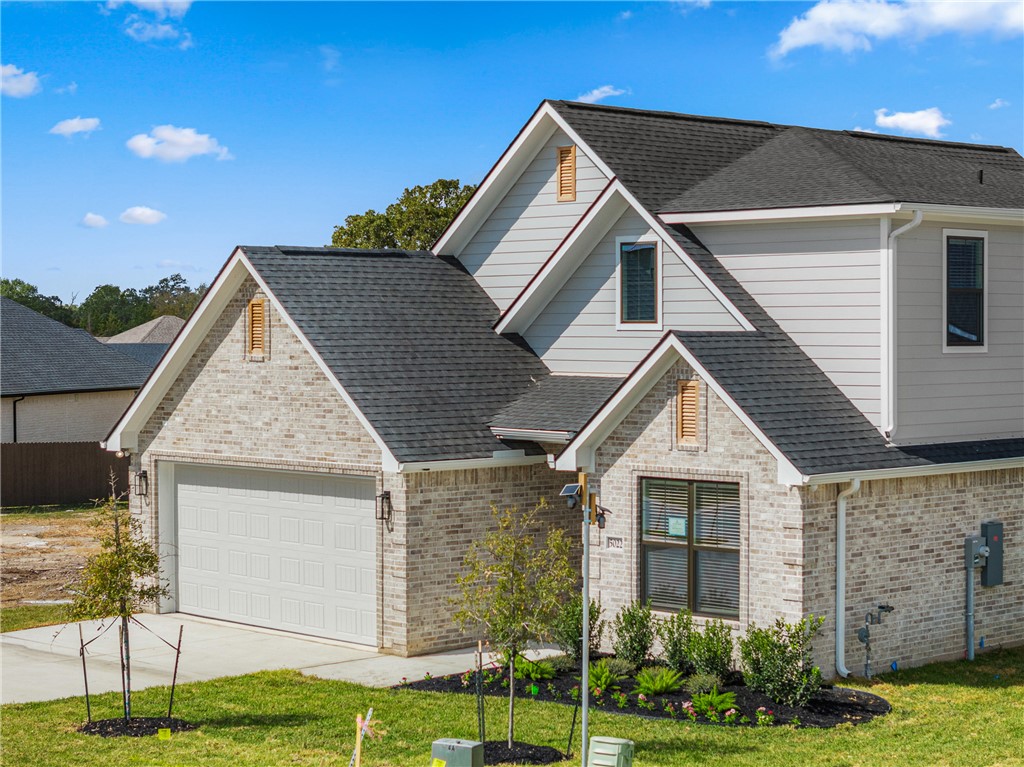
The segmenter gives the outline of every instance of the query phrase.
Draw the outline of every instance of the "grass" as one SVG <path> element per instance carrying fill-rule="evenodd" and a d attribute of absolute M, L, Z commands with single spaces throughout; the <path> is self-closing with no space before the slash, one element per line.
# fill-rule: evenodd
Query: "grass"
<path fill-rule="evenodd" d="M 0 508 L 0 518 L 1 522 L 30 521 L 50 521 L 71 516 L 78 517 L 88 516 L 96 511 L 98 507 L 97 502 L 90 501 L 78 504 L 54 505 L 11 506 Z M 102 500 L 98 503 L 102 504 Z"/>
<path fill-rule="evenodd" d="M 58 624 L 65 622 L 64 611 L 66 605 L 56 604 L 48 605 L 23 605 L 0 608 L 0 632 L 7 632 L 40 626 L 46 626 Z"/>
<path fill-rule="evenodd" d="M 472 696 L 376 689 L 306 677 L 286 670 L 178 686 L 174 714 L 202 725 L 196 732 L 175 734 L 171 739 L 104 739 L 75 733 L 85 714 L 82 698 L 4 707 L 1 741 L 4 767 L 48 765 L 120 767 L 130 765 L 204 765 L 228 767 L 295 765 L 318 767 L 347 766 L 354 739 L 355 716 L 370 707 L 387 731 L 382 740 L 364 744 L 365 767 L 421 767 L 429 762 L 431 741 L 446 737 L 476 738 L 475 700 Z M 636 743 L 635 765 L 646 767 L 689 765 L 820 767 L 1016 767 L 1024 764 L 1024 648 L 987 653 L 974 662 L 943 663 L 887 675 L 864 686 L 893 703 L 893 713 L 864 725 L 829 730 L 711 727 L 595 712 L 591 717 L 591 734 L 631 738 Z M 565 749 L 572 712 L 566 705 L 517 701 L 517 738 Z M 140 717 L 165 714 L 167 688 L 143 690 L 135 695 L 135 710 Z M 488 738 L 500 738 L 505 724 L 505 700 L 487 699 Z M 94 699 L 94 718 L 117 716 L 119 695 L 106 693 Z M 577 756 L 562 763 L 566 767 L 580 763 Z"/>

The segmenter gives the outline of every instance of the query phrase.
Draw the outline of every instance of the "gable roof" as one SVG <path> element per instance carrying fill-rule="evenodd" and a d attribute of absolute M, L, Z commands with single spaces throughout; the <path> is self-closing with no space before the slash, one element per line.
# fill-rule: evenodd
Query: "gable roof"
<path fill-rule="evenodd" d="M 1019 209 L 1024 207 L 1024 159 L 1014 149 L 792 126 L 552 100 L 551 106 L 647 208 L 655 213 L 739 210 L 898 202 Z"/>
<path fill-rule="evenodd" d="M 511 447 L 495 438 L 488 426 L 493 416 L 549 372 L 535 354 L 516 341 L 492 332 L 499 311 L 480 286 L 456 261 L 437 257 L 427 252 L 322 248 L 243 246 L 240 250 L 399 462 L 488 458 Z"/>
<path fill-rule="evenodd" d="M 113 347 L 119 352 L 129 356 L 145 364 L 151 370 L 156 366 L 165 352 L 169 347 L 169 343 L 118 343 Z"/>
<path fill-rule="evenodd" d="M 185 323 L 184 319 L 171 315 L 163 315 L 152 320 L 118 334 L 105 339 L 105 343 L 122 344 L 132 343 L 139 344 L 170 344 Z"/>
<path fill-rule="evenodd" d="M 72 328 L 36 312 L 4 296 L 0 301 L 0 393 L 4 396 L 14 396 L 95 391 L 137 389 L 143 384 L 151 367 L 96 340 L 84 330 Z"/>
<path fill-rule="evenodd" d="M 619 387 L 622 378 L 608 377 L 565 375 L 549 375 L 537 380 L 519 397 L 501 409 L 490 421 L 491 428 L 496 431 L 503 429 L 528 430 L 576 433 Z"/>

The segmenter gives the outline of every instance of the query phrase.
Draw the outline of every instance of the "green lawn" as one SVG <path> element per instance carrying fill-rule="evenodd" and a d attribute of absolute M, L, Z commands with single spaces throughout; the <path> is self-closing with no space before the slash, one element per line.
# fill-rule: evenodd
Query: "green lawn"
<path fill-rule="evenodd" d="M 64 609 L 66 605 L 58 604 L 54 605 L 25 605 L 0 608 L 0 632 L 6 632 L 39 626 L 45 626 L 59 624 L 65 622 Z"/>
<path fill-rule="evenodd" d="M 201 724 L 196 732 L 175 734 L 170 742 L 155 739 L 103 739 L 74 732 L 85 713 L 82 699 L 2 707 L 2 750 L 4 767 L 37 767 L 41 765 L 153 766 L 210 765 L 237 767 L 281 765 L 346 766 L 352 749 L 355 715 L 370 706 L 388 731 L 383 740 L 366 743 L 363 764 L 368 766 L 423 767 L 429 764 L 430 742 L 443 737 L 476 738 L 475 705 L 471 696 L 433 694 L 403 690 L 380 690 L 304 677 L 296 672 L 269 672 L 178 687 L 174 714 Z M 946 663 L 887 675 L 868 687 L 892 702 L 894 712 L 865 725 L 830 730 L 725 728 L 593 713 L 590 734 L 626 737 L 637 742 L 636 767 L 672 767 L 679 765 L 878 767 L 964 767 L 1024 765 L 1024 648 L 986 654 L 973 663 Z M 564 749 L 573 710 L 566 706 L 522 701 L 516 705 L 519 738 Z M 159 715 L 166 704 L 167 689 L 152 689 L 136 694 L 137 715 Z M 488 699 L 488 737 L 499 737 L 504 727 L 504 700 Z M 93 703 L 96 718 L 115 716 L 119 696 L 105 693 Z M 563 765 L 579 764 L 578 756 Z"/>
<path fill-rule="evenodd" d="M 66 517 L 70 515 L 87 516 L 95 512 L 97 508 L 95 501 L 77 504 L 67 505 L 54 505 L 12 506 L 0 508 L 0 518 L 4 521 L 28 520 L 47 521 Z"/>

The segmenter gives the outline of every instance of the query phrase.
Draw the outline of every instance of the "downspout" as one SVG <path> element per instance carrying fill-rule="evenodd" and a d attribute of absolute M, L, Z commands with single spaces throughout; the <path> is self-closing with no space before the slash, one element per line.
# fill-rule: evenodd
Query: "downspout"
<path fill-rule="evenodd" d="M 17 444 L 17 406 L 18 402 L 22 401 L 27 397 L 21 396 L 12 401 L 12 442 Z"/>
<path fill-rule="evenodd" d="M 881 361 L 885 367 L 883 385 L 886 396 L 883 409 L 883 432 L 887 440 L 891 443 L 896 427 L 896 294 L 896 239 L 920 225 L 924 213 L 919 209 L 914 211 L 914 215 L 911 221 L 888 234 L 883 289 L 883 339 L 884 350 Z"/>
<path fill-rule="evenodd" d="M 845 617 L 846 601 L 845 597 L 846 583 L 846 504 L 847 498 L 859 490 L 862 481 L 858 478 L 852 478 L 849 487 L 839 493 L 836 500 L 836 580 L 835 613 L 835 665 L 837 673 L 842 677 L 848 677 L 850 672 L 845 663 Z"/>

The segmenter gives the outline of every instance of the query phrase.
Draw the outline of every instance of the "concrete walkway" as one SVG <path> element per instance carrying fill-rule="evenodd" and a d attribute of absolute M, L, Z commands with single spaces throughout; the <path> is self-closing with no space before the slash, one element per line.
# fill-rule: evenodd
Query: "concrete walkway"
<path fill-rule="evenodd" d="M 175 652 L 157 637 L 175 645 L 180 625 L 184 626 L 178 682 L 191 682 L 268 670 L 292 668 L 312 676 L 382 687 L 398 684 L 404 676 L 412 682 L 428 673 L 434 676 L 463 672 L 474 665 L 472 649 L 411 658 L 383 655 L 355 645 L 176 614 L 140 615 L 139 620 L 154 633 L 132 626 L 132 689 L 170 684 Z M 78 623 L 62 627 L 42 627 L 0 634 L 0 662 L 2 666 L 0 704 L 42 701 L 82 695 L 84 690 L 79 645 Z M 121 690 L 117 632 L 116 625 L 88 646 L 87 658 L 90 693 Z M 82 626 L 86 642 L 100 635 L 99 622 L 84 622 Z"/>

